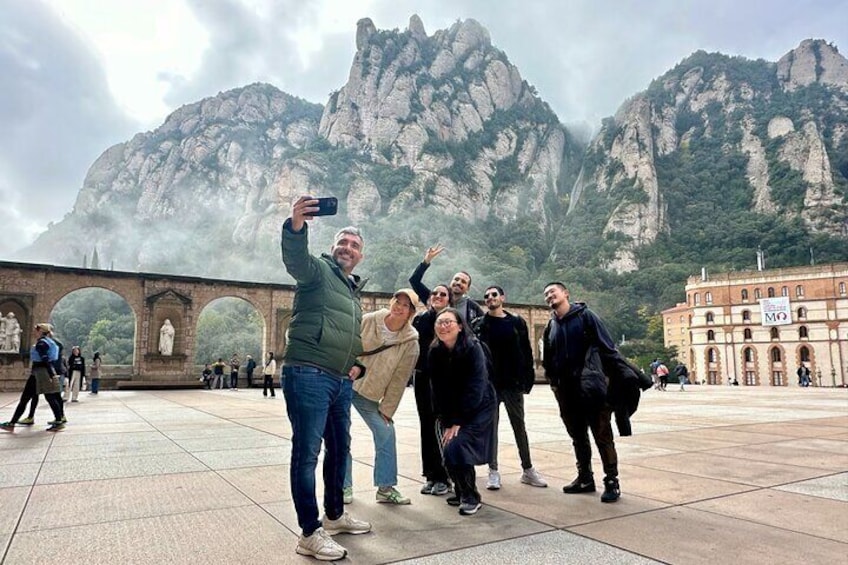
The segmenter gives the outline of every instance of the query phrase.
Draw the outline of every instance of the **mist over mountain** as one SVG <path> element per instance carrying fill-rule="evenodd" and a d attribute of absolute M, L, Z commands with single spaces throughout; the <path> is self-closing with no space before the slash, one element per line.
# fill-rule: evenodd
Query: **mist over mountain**
<path fill-rule="evenodd" d="M 615 116 L 605 120 L 588 146 L 558 118 L 476 20 L 465 20 L 428 35 L 421 20 L 413 15 L 406 30 L 378 30 L 370 19 L 360 20 L 349 78 L 321 107 L 264 84 L 252 84 L 179 108 L 159 128 L 107 149 L 90 168 L 73 210 L 17 256 L 22 260 L 78 265 L 97 247 L 102 264 L 121 269 L 288 283 L 279 258 L 279 230 L 295 198 L 303 194 L 339 197 L 340 214 L 311 222 L 312 250 L 328 249 L 333 231 L 349 223 L 362 226 L 366 240 L 365 259 L 357 271 L 370 278 L 369 290 L 389 290 L 403 285 L 427 246 L 442 241 L 449 249 L 432 267 L 426 281 L 445 280 L 460 267 L 472 273 L 476 295 L 489 283 L 504 285 L 511 300 L 538 302 L 543 283 L 561 278 L 573 285 L 573 296 L 596 301 L 616 332 L 639 335 L 639 308 L 655 311 L 682 298 L 682 280 L 701 268 L 736 269 L 752 267 L 758 245 L 766 250 L 770 267 L 808 262 L 812 247 L 817 261 L 848 260 L 848 223 L 845 204 L 848 170 L 848 62 L 826 41 L 806 40 L 776 63 L 697 51 L 623 104 Z"/>

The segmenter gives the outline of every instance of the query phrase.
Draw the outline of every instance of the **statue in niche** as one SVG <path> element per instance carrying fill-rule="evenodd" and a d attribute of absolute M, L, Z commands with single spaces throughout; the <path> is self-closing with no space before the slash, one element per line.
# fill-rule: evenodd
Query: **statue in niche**
<path fill-rule="evenodd" d="M 13 312 L 9 312 L 3 320 L 4 326 L 0 333 L 2 336 L 2 341 L 0 341 L 0 351 L 17 353 L 20 349 L 20 341 L 22 331 L 20 325 Z"/>
<path fill-rule="evenodd" d="M 170 320 L 166 318 L 159 332 L 159 346 L 158 350 L 161 355 L 166 356 L 171 356 L 173 353 L 173 348 L 175 332 L 175 329 Z"/>
<path fill-rule="evenodd" d="M 4 351 L 5 349 L 6 322 L 5 317 L 2 316 L 2 312 L 0 312 L 0 351 Z"/>

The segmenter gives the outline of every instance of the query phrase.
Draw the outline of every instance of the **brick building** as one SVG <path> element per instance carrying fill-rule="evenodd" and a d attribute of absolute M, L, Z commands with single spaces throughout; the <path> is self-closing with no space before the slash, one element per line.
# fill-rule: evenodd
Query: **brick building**
<path fill-rule="evenodd" d="M 679 356 L 690 368 L 692 379 L 711 384 L 730 384 L 736 379 L 741 386 L 797 386 L 796 372 L 801 362 L 810 368 L 815 386 L 846 386 L 848 371 L 848 262 L 826 265 L 729 273 L 689 278 L 685 288 L 687 301 L 663 312 L 666 345 L 678 345 Z M 688 345 L 680 337 L 681 319 L 688 323 Z"/>

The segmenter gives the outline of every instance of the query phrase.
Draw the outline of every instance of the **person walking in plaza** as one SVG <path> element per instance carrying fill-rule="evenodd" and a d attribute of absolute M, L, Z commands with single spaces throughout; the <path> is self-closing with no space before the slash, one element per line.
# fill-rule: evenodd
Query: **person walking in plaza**
<path fill-rule="evenodd" d="M 246 357 L 246 373 L 248 390 L 253 387 L 253 373 L 257 365 L 256 362 L 251 355 L 248 354 Z"/>
<path fill-rule="evenodd" d="M 473 327 L 479 339 L 487 345 L 492 357 L 493 373 L 491 377 L 497 396 L 497 403 L 492 430 L 492 448 L 489 463 L 487 490 L 497 490 L 501 488 L 501 478 L 498 468 L 498 441 L 499 407 L 503 402 L 514 434 L 523 471 L 520 479 L 522 483 L 537 487 L 547 487 L 547 483 L 532 465 L 525 423 L 524 395 L 529 393 L 535 381 L 534 362 L 527 324 L 522 317 L 507 312 L 504 308 L 506 297 L 502 288 L 495 285 L 487 288 L 483 296 L 488 310 L 486 314 L 475 319 Z"/>
<path fill-rule="evenodd" d="M 605 374 L 588 374 L 584 367 L 587 353 L 596 353 L 596 357 L 612 356 L 617 353 L 612 339 L 600 318 L 582 303 L 570 303 L 568 289 L 559 281 L 544 286 L 544 299 L 552 311 L 552 317 L 545 329 L 544 369 L 560 409 L 560 414 L 573 444 L 578 472 L 577 478 L 562 489 L 565 494 L 596 492 L 591 463 L 591 447 L 588 434 L 590 429 L 597 445 L 604 471 L 604 490 L 600 501 L 610 503 L 619 500 L 618 458 L 614 443 L 611 421 L 612 410 L 606 399 L 607 387 Z"/>
<path fill-rule="evenodd" d="M 422 468 L 422 473 L 426 481 L 420 490 L 421 494 L 442 496 L 452 491 L 451 483 L 443 463 L 439 441 L 436 431 L 436 422 L 433 410 L 431 382 L 430 372 L 428 368 L 428 351 L 435 338 L 435 318 L 446 308 L 452 305 L 452 297 L 448 285 L 441 284 L 434 287 L 432 291 L 421 285 L 416 289 L 416 293 L 422 303 L 429 304 L 428 309 L 414 317 L 412 324 L 419 334 L 419 357 L 416 365 L 413 385 L 419 422 L 419 431 Z M 429 264 L 427 254 L 424 261 Z M 433 248 L 429 248 L 428 254 L 432 253 Z"/>
<path fill-rule="evenodd" d="M 354 380 L 362 373 L 362 367 L 356 364 L 356 357 L 362 353 L 361 330 L 362 315 L 359 296 L 363 283 L 353 271 L 363 257 L 364 241 L 358 229 L 351 227 L 344 228 L 334 235 L 330 253 L 317 257 L 310 254 L 308 248 L 308 222 L 319 209 L 318 200 L 304 195 L 293 204 L 291 216 L 283 223 L 281 243 L 283 264 L 297 284 L 291 321 L 286 336 L 286 349 L 283 359 L 283 391 L 292 431 L 290 477 L 294 506 L 302 533 L 295 552 L 322 560 L 344 559 L 348 551 L 330 536 L 341 533 L 363 534 L 371 531 L 371 524 L 354 518 L 344 511 L 343 494 L 346 465 L 350 450 L 350 411 Z M 320 521 L 316 497 L 315 473 L 322 440 L 325 446 L 323 461 L 324 493 L 324 518 Z"/>
<path fill-rule="evenodd" d="M 679 385 L 680 386 L 679 391 L 685 391 L 684 385 L 688 382 L 688 376 L 689 372 L 685 364 L 681 360 L 675 368 L 675 375 L 678 379 Z"/>
<path fill-rule="evenodd" d="M 92 363 L 90 370 L 90 394 L 97 395 L 99 391 L 101 374 L 102 360 L 99 352 L 95 352 L 93 356 Z"/>
<path fill-rule="evenodd" d="M 237 353 L 233 353 L 229 363 L 231 372 L 230 373 L 230 389 L 234 391 L 238 391 L 238 376 L 240 365 L 240 361 L 239 357 Z"/>
<path fill-rule="evenodd" d="M 667 366 L 660 360 L 658 360 L 658 364 L 656 368 L 656 374 L 658 379 L 658 383 L 657 388 L 662 391 L 666 391 L 667 389 L 669 370 Z"/>
<path fill-rule="evenodd" d="M 60 431 L 64 428 L 67 421 L 64 415 L 64 410 L 59 390 L 56 367 L 59 358 L 59 348 L 56 342 L 51 338 L 52 326 L 47 323 L 38 323 L 34 329 L 36 340 L 30 351 L 30 375 L 36 382 L 36 395 L 43 394 L 54 415 L 54 420 L 50 422 L 47 431 Z M 0 424 L 0 430 L 13 431 L 20 415 L 17 410 L 23 411 L 19 403 L 16 413 L 11 421 Z"/>
<path fill-rule="evenodd" d="M 78 397 L 82 380 L 86 373 L 85 360 L 81 353 L 80 346 L 73 346 L 70 354 L 68 358 L 68 366 L 70 375 L 70 379 L 65 390 L 64 399 L 65 403 L 69 400 L 74 403 L 78 402 Z"/>
<path fill-rule="evenodd" d="M 268 352 L 267 359 L 263 368 L 263 397 L 268 397 L 268 393 L 270 390 L 270 397 L 275 399 L 275 387 L 274 380 L 277 370 L 277 366 L 274 354 L 273 352 Z"/>
<path fill-rule="evenodd" d="M 401 505 L 411 504 L 410 499 L 403 496 L 397 488 L 397 458 L 396 437 L 393 419 L 419 355 L 418 333 L 410 323 L 418 307 L 418 298 L 412 289 L 404 288 L 394 293 L 388 308 L 364 315 L 361 330 L 362 346 L 365 351 L 359 357 L 359 362 L 365 367 L 362 376 L 354 382 L 352 403 L 371 431 L 375 446 L 373 477 L 377 502 Z M 352 458 L 349 454 L 347 461 L 344 494 L 345 503 L 350 503 L 353 497 L 352 478 Z"/>
<path fill-rule="evenodd" d="M 448 307 L 438 315 L 435 325 L 436 338 L 429 352 L 429 364 L 432 380 L 434 412 L 438 423 L 445 465 L 454 484 L 456 495 L 447 499 L 448 504 L 459 506 L 460 515 L 475 515 L 482 506 L 482 500 L 476 485 L 475 465 L 488 464 L 491 449 L 492 428 L 497 407 L 495 391 L 489 379 L 486 355 L 483 348 L 457 310 Z"/>
<path fill-rule="evenodd" d="M 469 324 L 476 318 L 484 314 L 481 307 L 467 296 L 471 283 L 471 277 L 466 271 L 459 271 L 453 277 L 450 284 L 451 299 L 452 307 L 459 311 L 464 320 Z M 417 267 L 409 279 L 411 285 L 418 295 L 422 303 L 427 303 L 430 292 L 427 286 L 423 284 L 423 276 L 433 260 L 446 249 L 440 244 L 428 248 L 422 261 Z"/>

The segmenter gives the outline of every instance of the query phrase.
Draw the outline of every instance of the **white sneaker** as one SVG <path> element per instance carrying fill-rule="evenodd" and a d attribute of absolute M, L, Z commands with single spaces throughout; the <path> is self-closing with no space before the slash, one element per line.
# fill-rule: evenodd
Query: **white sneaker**
<path fill-rule="evenodd" d="M 323 528 L 319 528 L 308 537 L 301 535 L 296 548 L 296 553 L 313 557 L 322 561 L 333 561 L 345 558 L 347 554 L 347 550 L 339 544 L 333 540 Z"/>
<path fill-rule="evenodd" d="M 344 512 L 341 517 L 335 520 L 331 520 L 324 516 L 322 520 L 325 531 L 330 535 L 336 535 L 340 533 L 355 534 L 362 534 L 370 532 L 372 527 L 370 523 L 352 518 L 347 512 Z"/>
<path fill-rule="evenodd" d="M 536 468 L 531 467 L 531 468 L 524 470 L 520 479 L 521 483 L 527 484 L 536 487 L 548 487 L 547 483 L 535 469 Z"/>
<path fill-rule="evenodd" d="M 501 487 L 501 478 L 499 472 L 500 471 L 489 469 L 488 480 L 486 486 L 487 490 L 499 490 Z"/>

